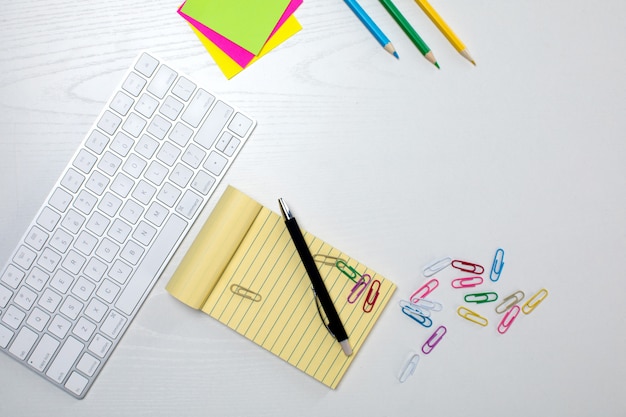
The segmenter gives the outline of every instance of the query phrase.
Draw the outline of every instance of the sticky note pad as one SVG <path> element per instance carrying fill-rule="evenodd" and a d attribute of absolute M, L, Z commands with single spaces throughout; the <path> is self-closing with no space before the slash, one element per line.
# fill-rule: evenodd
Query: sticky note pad
<path fill-rule="evenodd" d="M 187 0 L 183 6 L 182 12 L 257 56 L 264 45 L 289 4 L 291 0 Z"/>
<path fill-rule="evenodd" d="M 184 4 L 179 7 L 178 13 L 194 27 L 198 31 L 211 42 L 229 56 L 235 63 L 241 67 L 245 67 L 254 59 L 255 55 L 194 19 L 181 11 Z M 274 28 L 270 35 L 270 39 L 274 34 L 297 9 L 302 4 L 303 0 L 291 0 L 287 8 Z M 266 49 L 264 46 L 258 54 L 262 54 Z"/>
<path fill-rule="evenodd" d="M 190 24 L 191 28 L 198 37 L 205 48 L 209 53 L 225 76 L 229 79 L 241 72 L 246 66 L 239 65 L 235 60 L 209 39 L 200 32 L 197 28 Z M 260 58 L 290 37 L 299 31 L 302 27 L 293 14 L 278 29 L 266 43 L 258 54 L 249 61 L 248 66 L 255 62 Z"/>

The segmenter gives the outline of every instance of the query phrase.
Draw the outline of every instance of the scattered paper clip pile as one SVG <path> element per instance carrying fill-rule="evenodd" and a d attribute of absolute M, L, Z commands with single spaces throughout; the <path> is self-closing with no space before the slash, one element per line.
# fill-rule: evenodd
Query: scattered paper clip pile
<path fill-rule="evenodd" d="M 485 327 L 489 324 L 489 319 L 475 311 L 479 306 L 495 302 L 500 299 L 498 292 L 492 291 L 474 292 L 474 288 L 482 285 L 485 281 L 482 276 L 485 272 L 485 268 L 481 265 L 467 261 L 445 257 L 426 266 L 423 270 L 423 276 L 429 279 L 410 295 L 409 300 L 403 300 L 399 303 L 402 313 L 425 328 L 433 327 L 432 313 L 443 310 L 442 304 L 427 297 L 440 285 L 440 281 L 434 276 L 446 268 L 451 266 L 467 275 L 450 280 L 451 288 L 463 290 L 472 289 L 470 293 L 464 294 L 463 299 L 467 305 L 461 305 L 456 310 L 458 316 L 472 323 Z M 496 326 L 497 332 L 502 335 L 507 332 L 521 312 L 528 316 L 548 295 L 548 291 L 543 287 L 523 303 L 526 294 L 521 290 L 517 290 L 501 299 L 494 309 L 496 314 L 503 315 Z M 489 282 L 494 283 L 499 282 L 504 266 L 504 249 L 498 248 L 495 253 L 489 274 Z M 442 339 L 447 332 L 447 327 L 439 326 L 427 339 L 421 348 L 422 354 L 429 354 Z M 420 358 L 418 353 L 411 352 L 400 371 L 398 378 L 401 382 L 405 382 L 414 372 Z"/>

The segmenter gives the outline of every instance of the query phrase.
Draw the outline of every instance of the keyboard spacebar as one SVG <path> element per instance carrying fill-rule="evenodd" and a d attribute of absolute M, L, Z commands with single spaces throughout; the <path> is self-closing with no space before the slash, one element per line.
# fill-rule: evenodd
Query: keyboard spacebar
<path fill-rule="evenodd" d="M 160 233 L 149 249 L 129 282 L 115 304 L 117 308 L 125 314 L 130 315 L 137 306 L 147 290 L 149 290 L 159 277 L 161 268 L 166 261 L 170 259 L 170 254 L 177 244 L 188 223 L 175 215 L 172 215 L 164 225 Z"/>

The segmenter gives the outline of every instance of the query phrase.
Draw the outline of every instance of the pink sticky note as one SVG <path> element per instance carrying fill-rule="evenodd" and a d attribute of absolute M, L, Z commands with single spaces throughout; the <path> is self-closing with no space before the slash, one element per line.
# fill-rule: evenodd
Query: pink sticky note
<path fill-rule="evenodd" d="M 233 42 L 182 12 L 183 3 L 178 9 L 178 13 L 186 20 L 236 62 L 240 67 L 246 67 L 255 56 L 255 55 Z M 274 34 L 295 11 L 303 2 L 303 0 L 292 0 L 287 7 L 268 38 L 271 38 Z"/>

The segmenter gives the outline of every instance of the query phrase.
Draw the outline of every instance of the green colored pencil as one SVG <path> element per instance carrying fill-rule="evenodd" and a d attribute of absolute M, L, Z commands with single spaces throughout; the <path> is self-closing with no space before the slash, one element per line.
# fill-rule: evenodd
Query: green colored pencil
<path fill-rule="evenodd" d="M 424 57 L 438 68 L 440 68 L 432 52 L 428 46 L 419 35 L 402 14 L 393 3 L 391 0 L 380 0 L 380 2 L 415 45 Z"/>

